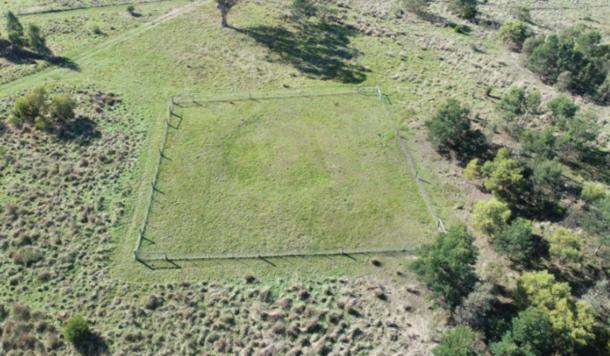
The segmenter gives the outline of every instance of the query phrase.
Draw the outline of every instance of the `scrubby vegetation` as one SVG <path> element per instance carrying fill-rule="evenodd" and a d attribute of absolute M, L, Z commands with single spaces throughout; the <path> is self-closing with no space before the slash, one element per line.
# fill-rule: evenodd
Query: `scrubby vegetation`
<path fill-rule="evenodd" d="M 608 355 L 610 347 L 610 223 L 608 115 L 610 92 L 607 7 L 576 6 L 557 2 L 456 1 L 416 0 L 370 1 L 357 0 L 256 2 L 246 1 L 171 1 L 79 9 L 74 7 L 118 4 L 116 0 L 6 0 L 2 6 L 13 13 L 3 16 L 0 46 L 0 278 L 0 354 L 201 354 Z M 304 202 L 298 213 L 315 215 L 319 209 L 336 218 L 309 224 L 299 219 L 278 233 L 288 246 L 302 246 L 308 237 L 293 232 L 339 225 L 351 244 L 385 237 L 407 246 L 403 226 L 430 226 L 430 230 L 412 231 L 423 243 L 414 257 L 403 254 L 231 261 L 160 261 L 148 264 L 133 261 L 133 245 L 141 216 L 140 198 L 148 194 L 168 97 L 202 93 L 262 91 L 295 88 L 352 89 L 357 85 L 380 85 L 397 130 L 383 117 L 367 115 L 365 132 L 376 140 L 352 139 L 356 128 L 329 120 L 319 127 L 293 130 L 295 106 L 279 108 L 257 127 L 240 114 L 234 129 L 214 136 L 215 141 L 238 137 L 253 137 L 273 163 L 295 168 L 306 151 L 321 157 L 289 178 L 301 182 L 294 192 L 311 192 L 311 185 L 334 181 L 332 192 L 344 197 L 316 207 L 322 196 Z M 400 178 L 380 185 L 384 172 L 359 163 L 353 175 L 335 163 L 357 155 L 358 162 L 387 161 L 387 147 L 412 154 L 413 167 L 400 158 L 387 167 L 415 176 L 430 196 L 438 222 L 422 212 L 413 223 L 393 216 L 408 199 L 395 199 L 376 207 L 371 201 L 385 196 L 374 192 L 402 185 Z M 212 176 L 194 186 L 192 195 L 239 179 L 247 185 L 239 194 L 227 189 L 206 205 L 232 201 L 251 230 L 255 220 L 243 206 L 244 194 L 254 192 L 251 174 L 231 178 Z M 201 148 L 187 152 L 199 161 L 231 163 L 233 145 L 196 141 Z M 269 209 L 268 201 L 280 196 L 293 204 L 296 195 L 278 193 L 258 202 L 255 211 L 270 221 L 289 212 L 281 207 Z M 245 145 L 237 165 L 268 173 L 271 167 Z M 348 144 L 329 158 L 321 153 L 341 135 L 368 149 L 356 152 Z M 190 215 L 191 210 L 169 206 L 184 219 L 202 224 L 219 219 L 217 214 Z M 355 182 L 370 186 L 371 198 L 352 204 L 353 191 L 343 190 Z M 195 165 L 177 167 L 181 157 L 167 153 L 162 161 L 183 178 Z M 331 118 L 338 111 L 349 119 L 359 102 L 350 106 L 317 107 Z M 372 214 L 341 219 L 336 212 L 373 212 L 379 224 L 366 224 Z M 212 236 L 206 249 L 230 253 L 236 246 L 215 244 Z M 177 112 L 170 123 L 186 129 L 189 118 Z M 253 136 L 274 126 L 273 134 Z M 160 186 L 157 198 L 170 195 Z M 166 241 L 173 241 L 170 221 Z M 214 132 L 201 121 L 202 132 Z M 326 174 L 311 174 L 320 166 Z"/>

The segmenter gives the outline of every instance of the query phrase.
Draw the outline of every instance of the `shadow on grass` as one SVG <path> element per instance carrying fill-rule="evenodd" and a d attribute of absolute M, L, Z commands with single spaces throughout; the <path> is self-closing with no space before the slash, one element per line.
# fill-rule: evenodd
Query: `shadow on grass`
<path fill-rule="evenodd" d="M 68 58 L 54 55 L 52 53 L 49 49 L 46 49 L 47 54 L 41 54 L 35 53 L 25 48 L 16 47 L 12 47 L 8 41 L 0 39 L 0 56 L 10 62 L 18 65 L 25 64 L 35 64 L 37 60 L 43 60 L 49 64 L 55 66 L 68 69 L 75 71 L 80 71 L 80 66 Z"/>
<path fill-rule="evenodd" d="M 75 119 L 64 123 L 57 129 L 57 134 L 58 138 L 64 141 L 73 141 L 83 145 L 89 144 L 93 140 L 101 137 L 101 132 L 97 128 L 97 124 L 89 118 L 85 117 L 79 117 Z"/>
<path fill-rule="evenodd" d="M 335 80 L 345 83 L 357 84 L 366 80 L 367 69 L 360 65 L 349 62 L 362 54 L 358 50 L 350 47 L 351 40 L 358 32 L 353 28 L 341 24 L 324 21 L 315 22 L 303 21 L 294 24 L 292 30 L 279 26 L 272 26 L 262 25 L 243 29 L 233 28 L 238 32 L 248 35 L 259 43 L 267 47 L 271 53 L 279 56 L 281 62 L 291 64 L 307 76 L 325 80 Z M 269 60 L 273 60 L 270 55 Z"/>
<path fill-rule="evenodd" d="M 90 356 L 101 355 L 105 355 L 109 353 L 108 346 L 106 342 L 101 336 L 96 333 L 92 332 L 82 341 L 75 347 L 80 355 Z"/>

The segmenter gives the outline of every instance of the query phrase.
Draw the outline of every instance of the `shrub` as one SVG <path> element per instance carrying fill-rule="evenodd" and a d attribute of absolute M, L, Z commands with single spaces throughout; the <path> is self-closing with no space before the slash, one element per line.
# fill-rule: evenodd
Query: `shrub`
<path fill-rule="evenodd" d="M 493 236 L 500 231 L 505 228 L 511 214 L 511 212 L 507 204 L 494 197 L 485 201 L 479 201 L 474 205 L 472 215 L 472 221 L 475 228 L 489 236 Z"/>
<path fill-rule="evenodd" d="M 441 338 L 440 343 L 432 351 L 433 355 L 438 356 L 475 356 L 483 354 L 476 351 L 478 340 L 478 336 L 471 328 L 462 325 L 458 325 L 444 334 Z"/>
<path fill-rule="evenodd" d="M 426 10 L 426 9 L 431 1 L 432 0 L 402 0 L 402 3 L 404 7 L 407 11 L 412 12 L 417 14 L 421 13 Z"/>
<path fill-rule="evenodd" d="M 553 161 L 545 160 L 543 161 L 536 161 L 530 179 L 535 193 L 544 198 L 555 200 L 559 198 L 561 190 L 563 170 L 560 164 Z"/>
<path fill-rule="evenodd" d="M 555 337 L 554 343 L 558 349 L 570 355 L 576 347 L 587 345 L 594 337 L 593 329 L 594 323 L 594 310 L 590 304 L 572 297 L 570 291 L 570 286 L 566 283 L 556 282 L 555 277 L 547 271 L 527 272 L 523 274 L 518 282 L 517 293 L 517 298 L 520 303 L 533 306 L 537 308 L 548 317 Z"/>
<path fill-rule="evenodd" d="M 477 16 L 478 12 L 478 7 L 477 0 L 451 0 L 449 4 L 450 10 L 460 17 L 465 19 L 472 20 Z"/>
<path fill-rule="evenodd" d="M 457 323 L 469 325 L 471 327 L 476 330 L 482 330 L 488 325 L 488 315 L 492 310 L 494 302 L 496 298 L 493 292 L 493 284 L 489 283 L 477 283 L 474 289 L 464 300 L 462 304 L 456 310 L 455 315 L 455 319 Z"/>
<path fill-rule="evenodd" d="M 532 36 L 530 29 L 524 23 L 520 21 L 506 21 L 501 27 L 499 31 L 499 35 L 503 42 L 507 44 L 512 50 L 520 52 L 526 39 Z"/>
<path fill-rule="evenodd" d="M 292 15 L 295 19 L 306 18 L 311 17 L 316 15 L 317 11 L 315 4 L 310 0 L 293 0 L 290 8 Z"/>
<path fill-rule="evenodd" d="M 520 21 L 529 22 L 531 21 L 531 16 L 530 9 L 527 4 L 518 4 L 514 6 L 513 6 L 511 10 L 511 15 Z"/>
<path fill-rule="evenodd" d="M 548 102 L 547 106 L 556 120 L 563 120 L 573 118 L 578 111 L 579 110 L 579 106 L 575 104 L 573 100 L 568 97 L 564 95 L 561 95 Z"/>
<path fill-rule="evenodd" d="M 17 99 L 11 111 L 10 118 L 11 123 L 18 126 L 27 123 L 34 123 L 37 117 L 44 115 L 47 109 L 46 100 L 46 90 L 42 87 L 34 89 L 24 96 Z"/>
<path fill-rule="evenodd" d="M 429 245 L 423 246 L 417 253 L 418 257 L 410 266 L 422 281 L 431 289 L 435 298 L 443 302 L 448 308 L 452 310 L 459 305 L 463 297 L 467 295 L 472 291 L 477 279 L 474 267 L 478 254 L 477 248 L 473 245 L 474 238 L 469 234 L 464 226 L 454 226 L 449 229 L 447 233 L 439 233 L 434 241 Z"/>
<path fill-rule="evenodd" d="M 497 356 L 502 355 L 547 355 L 552 353 L 554 342 L 552 327 L 551 323 L 547 315 L 539 309 L 531 307 L 519 313 L 517 317 L 513 318 L 511 330 L 505 334 L 500 342 L 492 344 L 490 348 L 493 355 Z"/>
<path fill-rule="evenodd" d="M 542 34 L 538 36 L 531 36 L 526 39 L 523 44 L 522 47 L 521 51 L 529 57 L 534 50 L 534 49 L 538 47 L 540 44 L 544 43 L 545 38 Z"/>
<path fill-rule="evenodd" d="M 66 339 L 67 340 L 76 346 L 82 345 L 87 339 L 90 335 L 90 331 L 88 322 L 80 315 L 75 315 L 70 318 L 65 325 L 63 329 L 63 334 Z"/>
<path fill-rule="evenodd" d="M 601 183 L 595 182 L 585 182 L 582 189 L 581 194 L 581 199 L 588 203 L 594 202 L 603 198 L 607 195 L 607 190 L 605 186 Z"/>
<path fill-rule="evenodd" d="M 570 230 L 565 228 L 560 227 L 555 229 L 550 235 L 544 238 L 549 242 L 549 251 L 552 257 L 556 258 L 563 263 L 570 262 L 581 262 L 583 255 L 581 250 L 584 240 L 581 236 Z"/>
<path fill-rule="evenodd" d="M 472 181 L 476 180 L 480 178 L 481 171 L 481 167 L 478 159 L 472 159 L 467 165 L 464 170 L 464 175 L 467 179 Z"/>
<path fill-rule="evenodd" d="M 555 158 L 557 141 L 554 130 L 548 126 L 547 128 L 540 132 L 529 130 L 524 132 L 522 136 L 522 147 L 524 151 L 545 159 L 551 159 Z"/>
<path fill-rule="evenodd" d="M 532 259 L 535 254 L 535 249 L 534 238 L 532 230 L 532 223 L 526 219 L 518 218 L 517 219 L 500 231 L 496 236 L 494 240 L 494 248 L 500 253 L 506 255 L 512 260 L 522 264 L 526 264 Z"/>
<path fill-rule="evenodd" d="M 429 138 L 438 148 L 456 148 L 463 142 L 470 131 L 470 120 L 469 118 L 470 110 L 455 99 L 447 99 L 441 106 L 433 118 L 425 123 L 429 131 Z"/>
<path fill-rule="evenodd" d="M 498 152 L 493 161 L 488 161 L 483 165 L 482 172 L 485 178 L 484 183 L 485 188 L 497 196 L 511 198 L 516 194 L 520 193 L 522 183 L 524 178 L 523 175 L 523 170 L 519 163 L 511 158 L 508 149 L 502 147 Z"/>
<path fill-rule="evenodd" d="M 75 101 L 70 97 L 66 95 L 56 95 L 51 101 L 49 114 L 57 120 L 66 121 L 73 119 L 75 116 L 75 112 L 74 112 L 76 105 Z"/>

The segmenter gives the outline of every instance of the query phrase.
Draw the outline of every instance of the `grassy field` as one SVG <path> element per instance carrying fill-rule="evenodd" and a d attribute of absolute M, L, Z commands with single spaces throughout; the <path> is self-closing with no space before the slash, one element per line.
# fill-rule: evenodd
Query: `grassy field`
<path fill-rule="evenodd" d="M 352 249 L 413 247 L 433 234 L 434 224 L 419 194 L 414 178 L 408 170 L 390 121 L 375 93 L 212 103 L 180 109 L 179 118 L 174 117 L 169 134 L 142 252 L 166 252 L 173 256 L 236 254 L 255 254 L 291 253 Z"/>

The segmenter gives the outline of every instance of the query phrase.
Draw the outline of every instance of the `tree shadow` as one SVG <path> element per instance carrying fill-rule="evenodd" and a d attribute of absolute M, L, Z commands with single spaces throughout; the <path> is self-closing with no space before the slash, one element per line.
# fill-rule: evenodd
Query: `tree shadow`
<path fill-rule="evenodd" d="M 279 56 L 281 62 L 289 63 L 309 77 L 325 80 L 335 80 L 345 83 L 357 84 L 365 81 L 367 70 L 364 66 L 349 62 L 362 54 L 357 49 L 350 47 L 351 38 L 359 33 L 352 27 L 326 21 L 302 21 L 294 23 L 293 30 L 278 26 L 271 26 L 263 25 L 235 30 L 251 37 L 259 43 L 267 47 L 271 53 Z M 268 60 L 274 61 L 273 56 L 268 56 Z"/>
<path fill-rule="evenodd" d="M 75 71 L 79 71 L 80 69 L 79 65 L 66 57 L 52 55 L 54 54 L 47 48 L 45 54 L 36 53 L 22 47 L 15 47 L 11 46 L 10 42 L 4 39 L 0 39 L 0 56 L 10 62 L 17 65 L 30 64 L 35 64 L 37 60 L 42 60 L 52 65 L 63 68 L 69 69 Z"/>
<path fill-rule="evenodd" d="M 493 159 L 498 148 L 487 140 L 487 138 L 484 133 L 477 129 L 478 130 L 469 130 L 466 134 L 463 140 L 461 140 L 450 147 L 445 146 L 439 148 L 439 153 L 449 159 L 456 159 L 459 166 L 464 167 L 473 159 L 478 159 L 481 163 Z"/>
<path fill-rule="evenodd" d="M 57 129 L 57 137 L 62 140 L 67 141 L 74 141 L 82 145 L 87 145 L 92 141 L 101 137 L 101 133 L 97 128 L 97 124 L 89 118 L 85 117 L 79 117 L 75 119 L 61 124 Z"/>
<path fill-rule="evenodd" d="M 76 347 L 77 350 L 80 355 L 91 356 L 104 355 L 109 354 L 109 349 L 107 344 L 105 340 L 97 333 L 91 332 L 86 338 L 79 343 Z"/>

